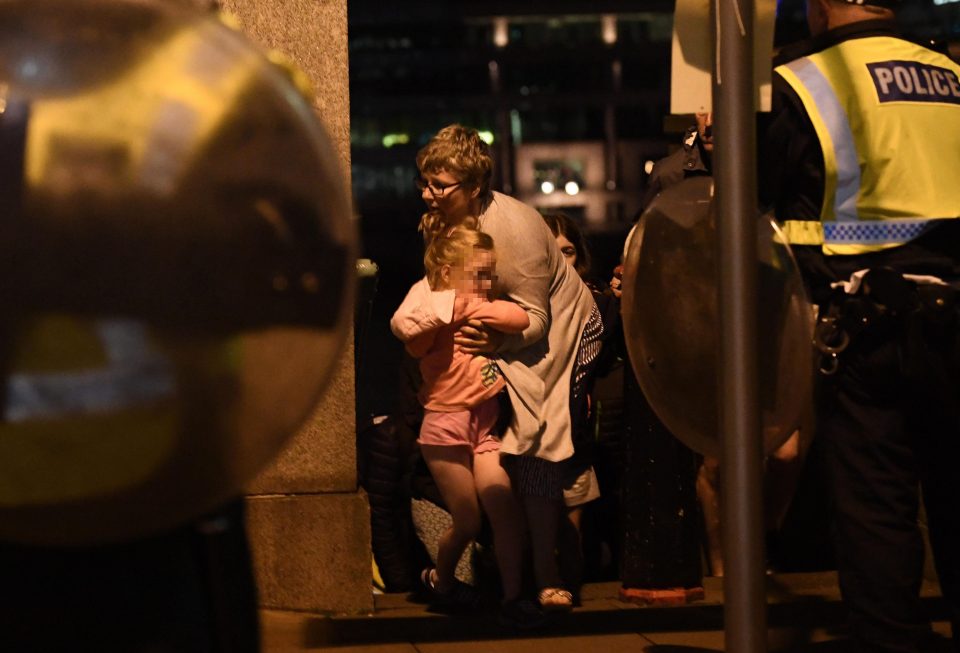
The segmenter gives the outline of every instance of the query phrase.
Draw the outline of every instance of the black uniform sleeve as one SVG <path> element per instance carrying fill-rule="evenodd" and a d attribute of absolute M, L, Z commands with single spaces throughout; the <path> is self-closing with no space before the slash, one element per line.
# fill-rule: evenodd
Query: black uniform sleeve
<path fill-rule="evenodd" d="M 823 154 L 814 128 L 798 96 L 782 77 L 774 73 L 774 90 L 773 109 L 762 141 L 760 175 L 761 204 L 773 208 L 779 221 L 794 220 L 819 220 L 823 200 L 824 176 Z"/>
<path fill-rule="evenodd" d="M 798 96 L 782 77 L 773 73 L 773 102 L 772 111 L 762 133 L 758 176 L 761 206 L 773 209 L 776 219 L 781 222 L 788 220 L 810 220 L 819 221 L 823 200 L 825 174 L 822 150 L 814 128 Z M 836 275 L 829 265 L 819 246 L 792 246 L 812 300 L 821 302 L 830 282 L 836 280 Z"/>
<path fill-rule="evenodd" d="M 663 190 L 662 175 L 662 160 L 655 163 L 650 176 L 649 181 L 641 202 L 640 209 L 634 217 L 635 222 L 640 218 L 642 214 L 658 194 Z"/>

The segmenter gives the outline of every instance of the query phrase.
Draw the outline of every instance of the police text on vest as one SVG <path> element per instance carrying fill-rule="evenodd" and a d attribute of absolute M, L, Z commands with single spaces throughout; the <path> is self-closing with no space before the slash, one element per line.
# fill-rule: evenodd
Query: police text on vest
<path fill-rule="evenodd" d="M 866 64 L 871 74 L 881 103 L 898 101 L 947 103 L 960 104 L 960 80 L 955 72 L 945 68 L 913 61 L 887 61 Z"/>

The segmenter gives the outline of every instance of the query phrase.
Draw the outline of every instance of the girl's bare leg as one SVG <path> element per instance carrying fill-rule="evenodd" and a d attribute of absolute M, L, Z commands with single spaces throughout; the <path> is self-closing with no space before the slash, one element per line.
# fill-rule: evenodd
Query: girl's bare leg
<path fill-rule="evenodd" d="M 422 454 L 452 517 L 454 523 L 440 538 L 437 559 L 437 577 L 435 588 L 439 593 L 445 593 L 453 587 L 457 562 L 465 549 L 479 532 L 481 524 L 481 513 L 474 482 L 473 453 L 468 446 L 421 445 Z"/>
<path fill-rule="evenodd" d="M 524 530 L 524 524 L 520 506 L 512 492 L 509 477 L 501 465 L 499 452 L 478 453 L 474 458 L 474 478 L 478 495 L 492 526 L 495 552 L 503 586 L 504 600 L 513 600 L 518 598 L 521 592 L 522 550 Z"/>

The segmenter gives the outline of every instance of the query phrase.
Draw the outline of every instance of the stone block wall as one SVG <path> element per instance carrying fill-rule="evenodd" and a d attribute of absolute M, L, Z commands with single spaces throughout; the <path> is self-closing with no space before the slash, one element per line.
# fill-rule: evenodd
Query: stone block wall
<path fill-rule="evenodd" d="M 249 486 L 247 504 L 249 533 L 262 608 L 333 613 L 358 613 L 372 611 L 369 509 L 364 493 L 358 488 L 356 468 L 354 370 L 352 339 L 348 337 L 328 389 L 310 419 L 276 461 Z M 244 33 L 262 46 L 282 52 L 309 76 L 316 92 L 315 107 L 342 161 L 345 189 L 350 190 L 350 134 L 346 0 L 220 0 L 212 3 L 236 16 Z M 195 0 L 209 6 L 211 0 Z"/>

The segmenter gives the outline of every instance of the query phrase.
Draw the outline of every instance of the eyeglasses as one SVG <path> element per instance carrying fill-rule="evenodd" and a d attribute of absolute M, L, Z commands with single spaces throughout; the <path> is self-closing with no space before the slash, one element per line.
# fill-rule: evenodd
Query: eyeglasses
<path fill-rule="evenodd" d="M 442 198 L 448 189 L 452 189 L 462 184 L 464 182 L 457 182 L 445 185 L 436 185 L 438 184 L 428 182 L 422 178 L 418 177 L 414 180 L 415 185 L 421 192 L 426 189 L 430 191 L 431 195 L 435 198 Z"/>

